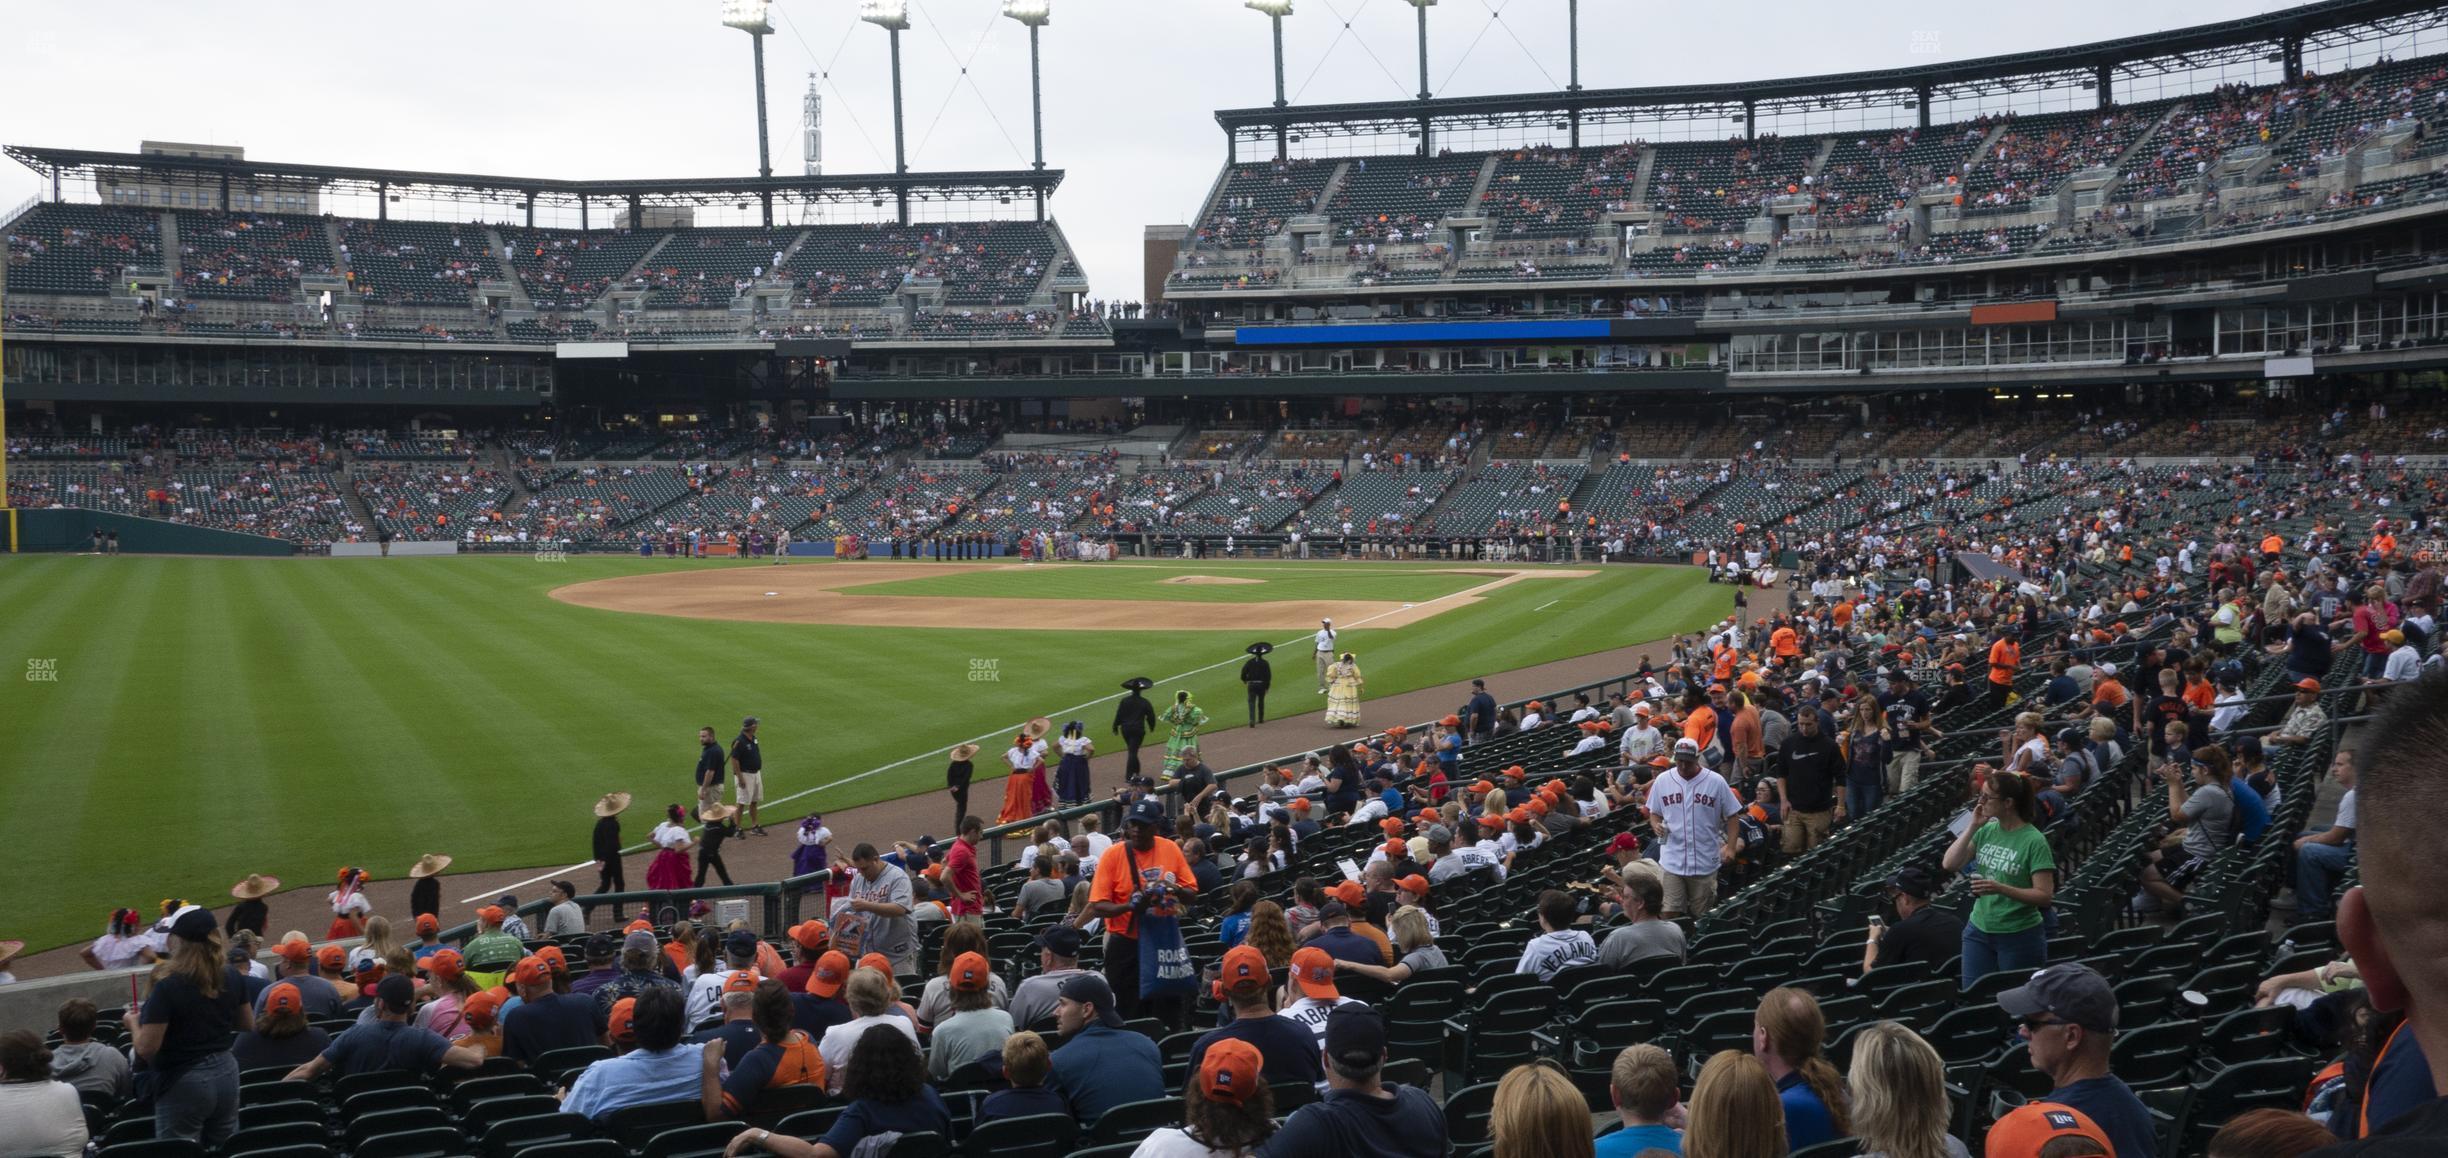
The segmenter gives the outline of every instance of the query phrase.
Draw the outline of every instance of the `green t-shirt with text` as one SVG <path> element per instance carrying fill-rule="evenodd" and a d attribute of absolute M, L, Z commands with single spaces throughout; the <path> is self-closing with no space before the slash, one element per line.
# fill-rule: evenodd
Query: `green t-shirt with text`
<path fill-rule="evenodd" d="M 1999 821 L 1990 820 L 1975 833 L 1972 870 L 1993 881 L 2020 889 L 2031 888 L 2034 873 L 2055 870 L 2054 854 L 2044 833 L 2036 826 L 2027 824 L 2008 831 Z M 2040 909 L 1996 893 L 1977 898 L 1972 911 L 1971 924 L 1985 933 L 2007 934 L 2025 931 L 2042 923 Z"/>

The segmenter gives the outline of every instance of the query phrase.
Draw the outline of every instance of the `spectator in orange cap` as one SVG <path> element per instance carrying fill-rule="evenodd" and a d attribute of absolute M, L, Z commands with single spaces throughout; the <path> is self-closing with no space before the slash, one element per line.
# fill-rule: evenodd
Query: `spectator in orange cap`
<path fill-rule="evenodd" d="M 331 982 L 313 973 L 314 951 L 302 934 L 293 933 L 274 947 L 275 964 L 273 982 L 291 982 L 301 995 L 307 1018 L 312 1019 L 337 1018 L 344 1015 L 343 1002 Z M 264 993 L 258 993 L 254 1003 L 258 1014 L 263 1011 Z"/>
<path fill-rule="evenodd" d="M 497 990 L 482 990 L 468 997 L 462 1005 L 461 1015 L 467 1031 L 453 1040 L 453 1045 L 474 1050 L 485 1058 L 500 1056 L 503 1048 L 503 1038 L 499 1024 L 498 1011 L 502 1002 Z"/>
<path fill-rule="evenodd" d="M 240 1033 L 230 1049 L 241 1071 L 276 1066 L 296 1067 L 321 1054 L 331 1041 L 325 1031 L 310 1025 L 300 987 L 292 981 L 283 981 L 266 988 L 253 1029 Z"/>
<path fill-rule="evenodd" d="M 634 1023 L 637 998 L 625 997 L 614 1002 L 608 1015 L 603 1044 L 612 1049 L 616 1056 L 626 1054 L 636 1046 Z"/>
<path fill-rule="evenodd" d="M 792 927 L 787 934 L 793 946 L 792 962 L 772 975 L 781 981 L 789 993 L 796 994 L 805 991 L 808 979 L 813 974 L 818 960 L 830 946 L 830 929 L 822 920 L 810 918 Z"/>
<path fill-rule="evenodd" d="M 425 991 L 428 997 L 413 1019 L 416 1026 L 449 1040 L 461 1035 L 466 1029 L 463 1011 L 465 1001 L 479 990 L 466 973 L 460 953 L 446 948 L 424 958 L 422 966 L 429 978 Z"/>
<path fill-rule="evenodd" d="M 477 910 L 478 934 L 468 941 L 462 953 L 466 971 L 480 989 L 500 983 L 503 977 L 526 953 L 523 942 L 502 929 L 506 914 L 500 906 L 488 905 Z"/>
<path fill-rule="evenodd" d="M 434 914 L 420 914 L 415 921 L 415 931 L 419 939 L 412 949 L 413 956 L 420 961 L 444 946 L 439 936 L 441 928 L 439 920 Z"/>
<path fill-rule="evenodd" d="M 348 952 L 346 947 L 336 944 L 327 944 L 314 952 L 317 974 L 329 983 L 344 1007 L 360 998 L 360 987 L 345 979 L 348 974 Z"/>
<path fill-rule="evenodd" d="M 837 950 L 828 950 L 819 956 L 800 992 L 793 995 L 793 1025 L 816 1039 L 833 1026 L 850 1020 L 853 1016 L 841 996 L 844 985 L 854 966 L 847 955 Z"/>
<path fill-rule="evenodd" d="M 503 1056 L 530 1064 L 543 1055 L 557 1049 L 580 1047 L 597 1043 L 609 1012 L 609 1002 L 599 1008 L 591 994 L 555 992 L 550 967 L 540 958 L 530 957 L 521 959 L 512 969 L 510 980 L 517 994 L 517 1005 L 500 1014 Z"/>

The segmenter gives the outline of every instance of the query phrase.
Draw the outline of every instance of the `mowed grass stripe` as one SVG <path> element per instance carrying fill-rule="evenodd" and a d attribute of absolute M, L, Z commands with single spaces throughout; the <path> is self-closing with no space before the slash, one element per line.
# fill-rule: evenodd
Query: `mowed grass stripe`
<path fill-rule="evenodd" d="M 582 859 L 589 801 L 606 790 L 635 791 L 643 809 L 686 798 L 695 727 L 710 723 L 726 743 L 744 711 L 766 718 L 769 795 L 825 785 L 1041 714 L 1078 716 L 1107 752 L 1120 746 L 1107 729 L 1120 678 L 1217 668 L 1163 689 L 1192 689 L 1220 729 L 1243 723 L 1236 671 L 1244 644 L 1275 633 L 894 629 L 713 622 L 613 613 L 550 601 L 553 586 L 614 575 L 726 566 L 620 557 L 543 566 L 521 556 L 424 560 L 29 559 L 0 566 L 0 636 L 13 656 L 57 655 L 62 685 L 21 685 L 0 699 L 0 729 L 18 748 L 0 772 L 8 933 L 46 946 L 85 936 L 94 914 L 168 895 L 215 896 L 249 870 L 312 886 L 348 862 L 394 877 L 421 851 L 450 851 L 468 871 Z M 1722 615 L 1731 593 L 1686 570 L 1609 568 L 1593 578 L 1525 580 L 1404 630 L 1360 628 L 1345 636 L 1370 675 L 1370 698 L 1660 637 Z M 775 820 L 939 789 L 941 758 L 932 756 L 798 801 Z M 1307 650 L 1296 641 L 1277 654 L 1278 711 L 1313 710 Z M 1091 585 L 1224 569 L 1201 563 L 1070 569 Z M 1243 565 L 1316 579 L 1381 575 L 1401 565 Z M 1576 606 L 1535 611 L 1568 590 Z M 1457 591 L 1491 577 L 1456 575 Z"/>

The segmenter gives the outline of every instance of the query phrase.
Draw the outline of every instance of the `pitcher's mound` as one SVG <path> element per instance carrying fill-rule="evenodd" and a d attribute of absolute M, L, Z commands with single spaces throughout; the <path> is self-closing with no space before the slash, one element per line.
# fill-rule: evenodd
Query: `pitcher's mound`
<path fill-rule="evenodd" d="M 1251 585 L 1262 584 L 1264 580 L 1242 577 L 1211 576 L 1205 575 L 1181 575 L 1160 580 L 1165 584 L 1190 585 Z"/>

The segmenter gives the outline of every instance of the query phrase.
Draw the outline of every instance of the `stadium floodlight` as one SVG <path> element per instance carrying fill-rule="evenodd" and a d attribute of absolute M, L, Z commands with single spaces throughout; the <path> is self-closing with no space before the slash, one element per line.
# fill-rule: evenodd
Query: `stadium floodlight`
<path fill-rule="evenodd" d="M 770 10 L 770 0 L 723 0 L 721 21 L 724 26 L 747 32 L 755 36 L 770 35 L 773 30 L 769 20 Z"/>
<path fill-rule="evenodd" d="M 906 31 L 910 26 L 907 0 L 860 0 L 860 19 L 895 32 Z"/>
<path fill-rule="evenodd" d="M 1029 38 L 1034 156 L 1034 169 L 1045 169 L 1043 134 L 1041 72 L 1039 46 L 1040 30 L 1050 22 L 1050 0 L 1003 0 L 1002 15 L 1027 26 Z M 1043 194 L 1040 190 L 1037 200 L 1040 217 L 1043 213 Z"/>
<path fill-rule="evenodd" d="M 773 31 L 770 21 L 770 0 L 724 0 L 721 10 L 721 24 L 745 32 L 751 37 L 754 74 L 757 141 L 760 177 L 771 177 L 762 40 Z M 764 199 L 766 225 L 771 226 L 771 203 L 769 192 Z"/>
<path fill-rule="evenodd" d="M 1293 13 L 1294 0 L 1245 0 L 1245 7 L 1269 15 L 1272 27 L 1274 82 L 1275 93 L 1274 108 L 1287 108 L 1284 59 L 1283 19 Z M 1276 127 L 1278 140 L 1278 158 L 1282 159 L 1289 153 L 1285 126 L 1279 123 Z"/>

